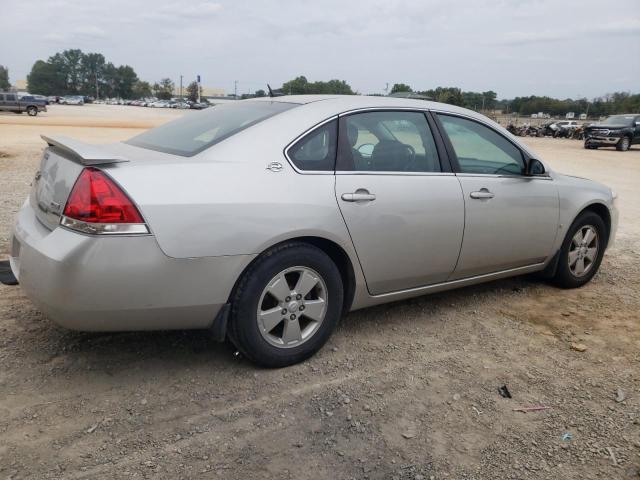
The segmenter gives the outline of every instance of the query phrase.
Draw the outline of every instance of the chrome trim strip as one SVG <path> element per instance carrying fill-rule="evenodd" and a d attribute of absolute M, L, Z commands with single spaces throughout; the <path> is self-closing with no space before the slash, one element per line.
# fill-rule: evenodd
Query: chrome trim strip
<path fill-rule="evenodd" d="M 393 107 L 385 106 L 383 107 L 366 107 L 349 110 L 338 114 L 339 117 L 347 116 L 351 114 L 369 111 L 413 111 L 417 113 L 425 113 L 431 110 L 425 106 L 425 108 L 411 107 Z"/>
<path fill-rule="evenodd" d="M 497 279 L 507 275 L 516 275 L 519 273 L 524 273 L 530 270 L 544 267 L 545 262 L 529 265 L 500 271 L 451 281 L 443 282 L 436 284 L 413 288 L 405 290 L 397 291 L 377 295 L 373 295 L 370 297 L 376 299 L 390 297 L 397 295 L 414 294 L 427 293 L 432 290 L 437 290 L 443 288 L 453 288 L 468 283 L 470 283 L 489 280 L 495 277 Z"/>
<path fill-rule="evenodd" d="M 455 174 L 451 172 L 415 172 L 393 171 L 336 171 L 335 174 L 338 175 L 381 175 L 404 176 L 455 176 Z"/>
<path fill-rule="evenodd" d="M 101 223 L 93 223 L 81 221 L 64 216 L 61 216 L 60 225 L 75 232 L 92 235 L 149 235 L 150 233 L 146 224 L 123 224 Z"/>
<path fill-rule="evenodd" d="M 456 176 L 461 177 L 499 178 L 529 179 L 534 180 L 534 179 L 545 180 L 554 180 L 551 176 L 547 174 L 541 175 L 520 175 L 512 174 L 514 175 L 500 174 L 491 174 L 469 173 L 456 173 Z"/>

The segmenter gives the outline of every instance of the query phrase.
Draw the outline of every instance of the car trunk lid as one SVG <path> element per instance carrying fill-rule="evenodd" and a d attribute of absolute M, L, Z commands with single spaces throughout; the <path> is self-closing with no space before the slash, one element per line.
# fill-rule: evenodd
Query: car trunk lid
<path fill-rule="evenodd" d="M 79 175 L 86 166 L 94 166 L 125 162 L 129 160 L 113 153 L 104 147 L 87 144 L 67 137 L 59 136 L 52 137 L 41 136 L 49 145 L 45 150 L 41 160 L 40 167 L 34 179 L 30 197 L 30 201 L 36 213 L 37 218 L 46 226 L 51 229 L 57 228 L 61 216 L 70 193 Z"/>

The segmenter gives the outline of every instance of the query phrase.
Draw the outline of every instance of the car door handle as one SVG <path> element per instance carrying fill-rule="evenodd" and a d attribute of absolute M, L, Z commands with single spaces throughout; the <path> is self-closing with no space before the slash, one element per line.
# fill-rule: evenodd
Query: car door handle
<path fill-rule="evenodd" d="M 354 193 L 345 193 L 341 195 L 342 200 L 348 202 L 367 202 L 372 201 L 376 199 L 376 195 L 366 192 L 358 191 Z"/>
<path fill-rule="evenodd" d="M 490 199 L 492 198 L 496 195 L 487 189 L 483 188 L 479 191 L 475 191 L 470 193 L 470 197 L 474 199 Z"/>

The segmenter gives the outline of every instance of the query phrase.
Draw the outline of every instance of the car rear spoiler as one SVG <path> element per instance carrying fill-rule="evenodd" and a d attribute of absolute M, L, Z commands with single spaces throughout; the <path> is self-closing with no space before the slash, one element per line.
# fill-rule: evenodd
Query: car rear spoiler
<path fill-rule="evenodd" d="M 123 157 L 111 153 L 103 147 L 89 144 L 64 136 L 49 136 L 41 135 L 41 138 L 50 146 L 58 148 L 62 150 L 73 157 L 73 159 L 86 166 L 125 162 L 130 161 Z"/>

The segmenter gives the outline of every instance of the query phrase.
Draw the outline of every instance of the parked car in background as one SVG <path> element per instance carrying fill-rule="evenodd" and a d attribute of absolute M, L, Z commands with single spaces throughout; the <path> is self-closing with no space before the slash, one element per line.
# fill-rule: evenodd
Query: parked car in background
<path fill-rule="evenodd" d="M 60 104 L 71 105 L 84 105 L 85 101 L 83 96 L 65 96 L 60 98 Z"/>
<path fill-rule="evenodd" d="M 21 99 L 25 98 L 26 99 L 43 102 L 45 105 L 49 105 L 49 101 L 48 97 L 41 95 L 23 94 L 25 95 L 19 95 L 20 100 Z"/>
<path fill-rule="evenodd" d="M 30 116 L 35 116 L 40 112 L 46 112 L 47 110 L 46 105 L 44 101 L 35 99 L 33 96 L 25 96 L 19 99 L 17 93 L 5 92 L 0 92 L 0 111 L 12 112 L 18 114 L 25 112 Z"/>
<path fill-rule="evenodd" d="M 596 149 L 600 147 L 611 147 L 615 146 L 618 151 L 625 151 L 635 144 L 640 144 L 640 114 L 622 114 L 608 117 L 602 122 L 589 125 L 585 130 L 585 140 L 584 147 L 588 149 Z"/>
<path fill-rule="evenodd" d="M 52 321 L 76 330 L 208 329 L 216 339 L 230 339 L 244 356 L 265 366 L 279 367 L 302 361 L 323 347 L 343 314 L 352 310 L 535 271 L 564 288 L 577 288 L 589 282 L 599 269 L 604 252 L 614 241 L 618 218 L 615 194 L 605 185 L 552 171 L 530 148 L 490 119 L 473 111 L 446 104 L 389 97 L 310 95 L 244 100 L 189 114 L 123 142 L 100 147 L 64 137 L 42 137 L 47 143 L 28 201 L 20 209 L 10 242 L 10 265 L 24 292 Z"/>

